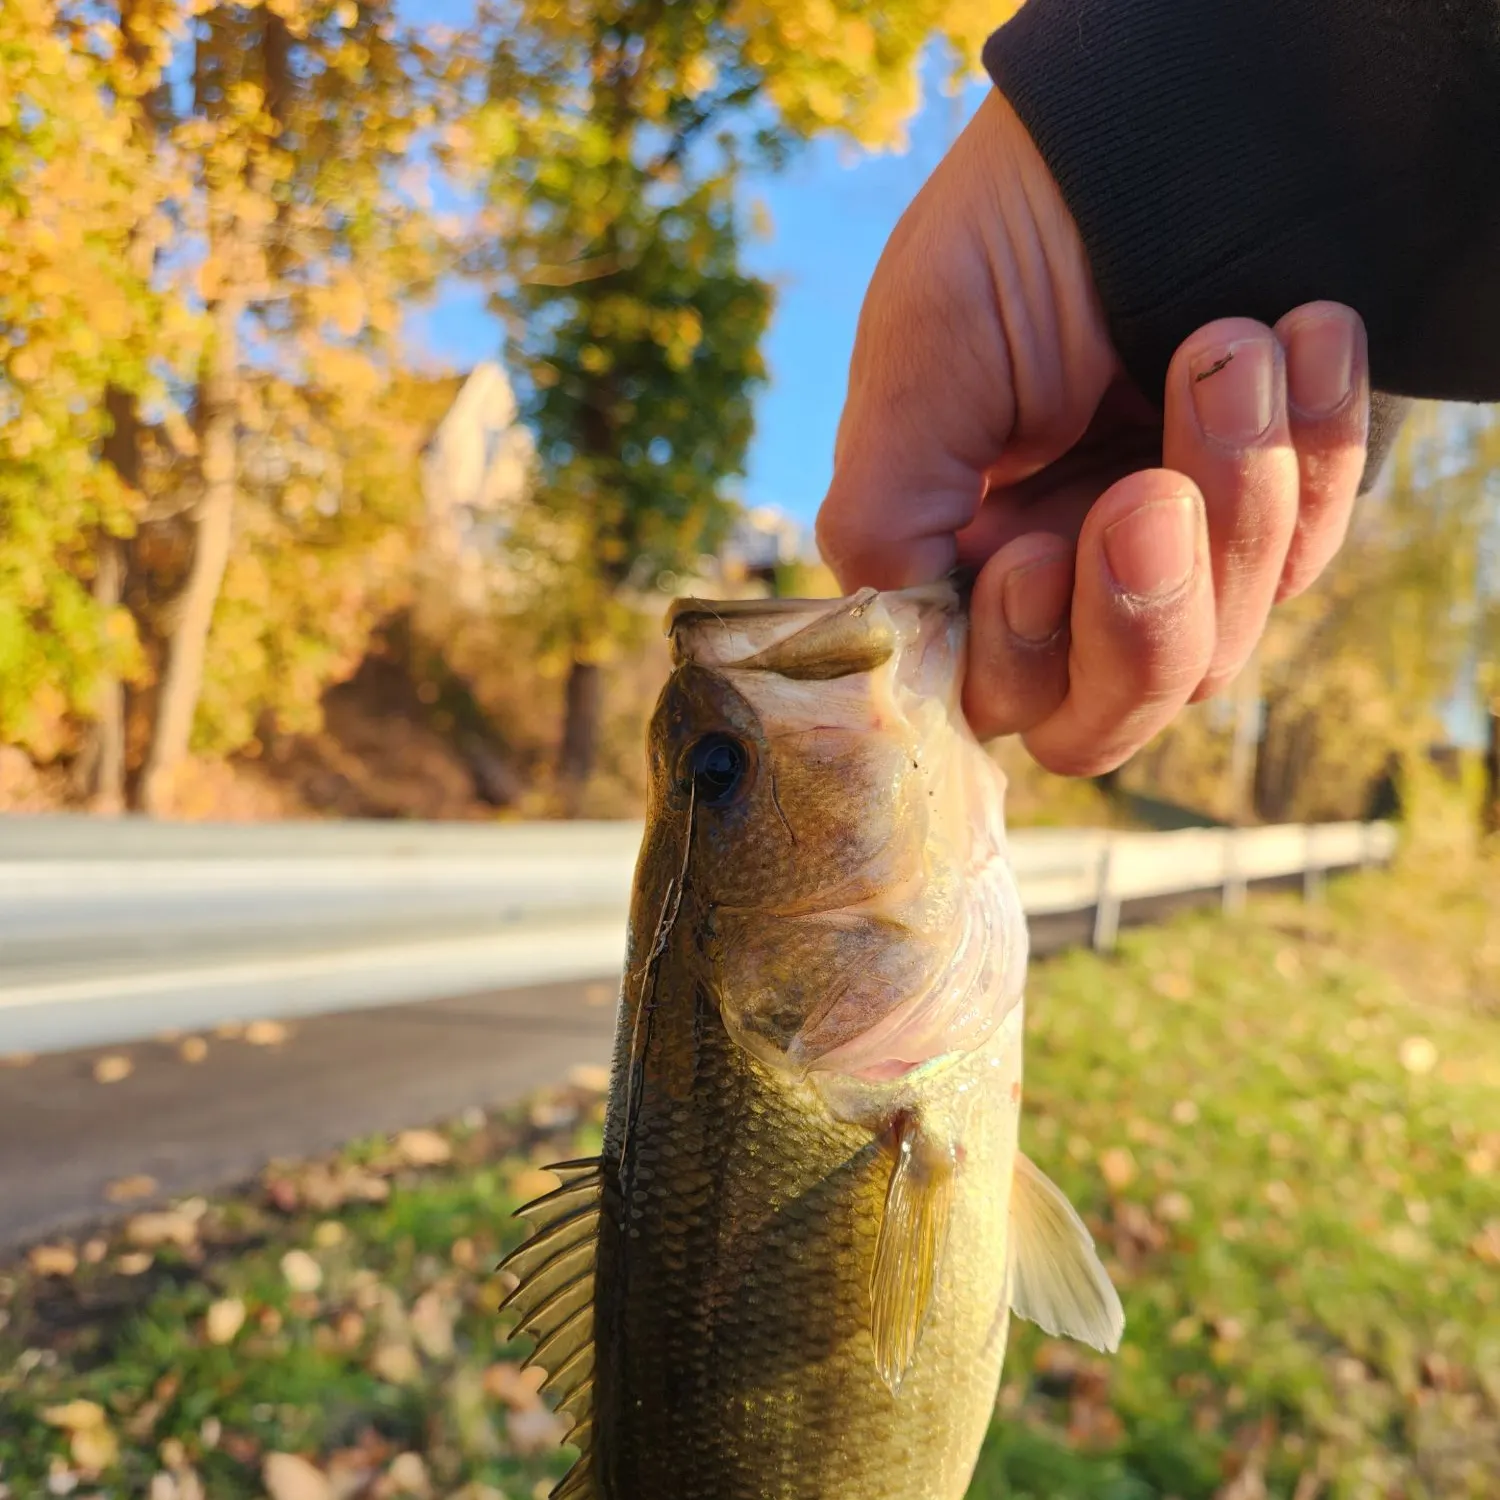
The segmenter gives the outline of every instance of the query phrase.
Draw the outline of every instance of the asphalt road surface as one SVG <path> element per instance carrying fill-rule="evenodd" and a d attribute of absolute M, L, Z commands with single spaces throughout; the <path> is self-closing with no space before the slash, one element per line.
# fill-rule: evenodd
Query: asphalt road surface
<path fill-rule="evenodd" d="M 274 1157 L 312 1157 L 366 1134 L 393 1131 L 455 1117 L 468 1108 L 505 1105 L 565 1076 L 573 1066 L 608 1062 L 617 980 L 607 975 L 596 982 L 541 985 L 452 999 L 311 1017 L 289 1023 L 287 1039 L 271 1047 L 209 1037 L 206 1056 L 194 1065 L 181 1060 L 175 1044 L 160 1041 L 48 1054 L 20 1066 L 0 1066 L 0 1255 L 56 1234 L 79 1234 L 124 1212 L 106 1194 L 111 1183 L 142 1174 L 156 1180 L 158 1195 L 130 1202 L 129 1212 L 175 1196 L 226 1188 L 248 1180 Z M 1031 948 L 1038 957 L 1088 940 L 1091 912 L 1033 919 Z M 1158 920 L 1175 908 L 1218 899 L 1214 892 L 1132 903 L 1123 916 L 1131 922 Z M 100 1083 L 93 1068 L 104 1055 L 129 1057 L 133 1070 L 118 1082 Z"/>
<path fill-rule="evenodd" d="M 575 1064 L 607 1062 L 614 1018 L 615 982 L 546 985 L 456 999 L 309 1018 L 288 1024 L 288 1039 L 270 1047 L 211 1037 L 202 1062 L 185 1063 L 173 1043 L 155 1042 L 44 1055 L 22 1066 L 0 1067 L 0 1253 L 63 1231 L 77 1233 L 122 1211 L 107 1198 L 108 1184 L 141 1174 L 156 1179 L 159 1194 L 130 1203 L 131 1211 L 164 1198 L 225 1187 L 247 1180 L 272 1158 L 312 1156 L 365 1134 L 397 1130 L 459 1115 L 466 1109 L 508 1103 L 564 1076 Z M 104 1055 L 127 1056 L 134 1066 L 128 1076 L 112 1084 L 96 1081 L 93 1066 Z"/>

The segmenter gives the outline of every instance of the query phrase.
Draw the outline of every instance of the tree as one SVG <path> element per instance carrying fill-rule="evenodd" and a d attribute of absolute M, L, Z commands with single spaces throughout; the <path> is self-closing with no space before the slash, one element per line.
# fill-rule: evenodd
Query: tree
<path fill-rule="evenodd" d="M 133 126 L 131 90 L 122 83 L 122 51 L 95 10 L 39 0 L 8 0 L 0 9 L 0 739 L 24 745 L 38 761 L 51 761 L 71 749 L 73 717 L 97 713 L 105 683 L 141 667 L 131 626 L 106 571 L 113 547 L 100 542 L 132 531 L 137 497 L 116 468 L 98 459 L 111 434 L 110 405 L 162 399 L 170 376 L 192 356 L 197 319 L 153 284 L 138 252 L 161 242 L 171 228 L 160 207 L 177 186 L 172 159 L 152 152 Z"/>
<path fill-rule="evenodd" d="M 547 618 L 568 679 L 558 769 L 564 810 L 576 812 L 597 737 L 601 658 L 642 618 L 632 598 L 673 581 L 716 543 L 731 514 L 727 486 L 741 471 L 751 432 L 751 399 L 765 373 L 758 347 L 771 310 L 770 288 L 742 271 L 738 190 L 749 166 L 778 167 L 801 139 L 834 130 L 867 148 L 896 145 L 919 101 L 918 64 L 929 39 L 943 31 L 954 44 L 960 67 L 971 66 L 981 37 L 1001 19 L 992 7 L 824 0 L 772 5 L 745 0 L 699 4 L 506 0 L 481 36 L 487 91 L 454 146 L 484 173 L 503 248 L 488 266 L 513 325 L 512 351 L 528 392 L 527 411 L 538 432 L 542 479 L 534 515 L 512 538 L 518 556 L 530 560 L 536 586 L 525 606 Z M 550 551 L 564 567 L 536 566 Z"/>

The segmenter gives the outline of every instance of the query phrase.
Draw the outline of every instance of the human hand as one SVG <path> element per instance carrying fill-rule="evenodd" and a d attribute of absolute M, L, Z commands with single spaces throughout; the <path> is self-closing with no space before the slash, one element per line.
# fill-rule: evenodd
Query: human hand
<path fill-rule="evenodd" d="M 1079 234 L 1040 155 L 1002 95 L 992 93 L 899 222 L 876 270 L 861 314 L 831 485 L 816 523 L 821 551 L 845 587 L 898 587 L 937 579 L 957 565 L 976 567 L 965 710 L 980 737 L 1019 732 L 1039 763 L 1060 774 L 1095 775 L 1120 765 L 1188 704 L 1225 687 L 1252 654 L 1274 603 L 1306 589 L 1342 545 L 1365 462 L 1370 400 L 1364 328 L 1354 311 L 1333 303 L 1307 303 L 1272 327 L 1235 317 L 1201 327 L 1175 353 L 1159 413 L 1130 383 L 1113 348 Z"/>

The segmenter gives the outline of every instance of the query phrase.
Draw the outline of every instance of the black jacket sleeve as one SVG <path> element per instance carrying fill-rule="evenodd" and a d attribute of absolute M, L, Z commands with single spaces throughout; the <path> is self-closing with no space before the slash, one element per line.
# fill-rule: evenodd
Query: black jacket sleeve
<path fill-rule="evenodd" d="M 1174 349 L 1192 330 L 1219 316 L 1249 316 L 1271 323 L 1306 300 L 1333 299 L 1355 307 L 1367 324 L 1373 385 L 1390 396 L 1477 401 L 1500 400 L 1500 0 L 1028 0 L 1015 19 L 989 39 L 984 60 L 1053 172 L 1082 234 L 1119 350 L 1136 382 L 1156 398 Z"/>

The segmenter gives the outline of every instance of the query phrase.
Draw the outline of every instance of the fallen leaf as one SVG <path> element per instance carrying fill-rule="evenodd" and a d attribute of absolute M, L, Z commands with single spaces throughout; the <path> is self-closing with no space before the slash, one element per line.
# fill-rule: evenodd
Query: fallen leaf
<path fill-rule="evenodd" d="M 390 1464 L 377 1492 L 382 1499 L 400 1497 L 404 1500 L 428 1500 L 432 1493 L 431 1483 L 424 1461 L 418 1453 L 408 1451 L 397 1455 Z"/>
<path fill-rule="evenodd" d="M 273 1020 L 258 1020 L 249 1024 L 244 1031 L 243 1038 L 246 1043 L 256 1046 L 277 1046 L 282 1044 L 289 1038 L 290 1032 L 286 1024 Z"/>
<path fill-rule="evenodd" d="M 1192 1203 L 1183 1193 L 1174 1190 L 1163 1194 L 1156 1202 L 1155 1211 L 1158 1217 L 1169 1223 L 1182 1223 L 1192 1216 Z"/>
<path fill-rule="evenodd" d="M 578 1109 L 574 1103 L 565 1099 L 544 1099 L 534 1101 L 529 1112 L 529 1120 L 532 1126 L 539 1130 L 556 1130 L 573 1124 L 578 1119 Z"/>
<path fill-rule="evenodd" d="M 522 1456 L 534 1455 L 557 1447 L 566 1435 L 567 1423 L 544 1406 L 538 1405 L 533 1408 L 509 1411 L 507 1418 L 507 1430 L 513 1449 Z"/>
<path fill-rule="evenodd" d="M 333 1491 L 325 1474 L 306 1460 L 297 1455 L 281 1452 L 273 1452 L 266 1455 L 262 1465 L 262 1480 L 271 1500 L 333 1500 Z"/>
<path fill-rule="evenodd" d="M 131 1244 L 144 1249 L 154 1249 L 170 1243 L 186 1250 L 197 1243 L 199 1216 L 179 1206 L 175 1209 L 141 1213 L 132 1217 L 125 1226 L 125 1238 Z"/>
<path fill-rule="evenodd" d="M 76 1466 L 92 1474 L 96 1474 L 113 1466 L 119 1459 L 119 1444 L 116 1435 L 107 1424 L 80 1429 L 71 1433 L 69 1444 L 70 1454 Z"/>
<path fill-rule="evenodd" d="M 541 1405 L 540 1388 L 546 1378 L 545 1370 L 537 1366 L 523 1367 L 515 1362 L 500 1362 L 487 1367 L 483 1379 L 483 1387 L 486 1394 L 513 1410 L 528 1411 Z"/>
<path fill-rule="evenodd" d="M 75 1399 L 65 1403 L 44 1408 L 41 1413 L 43 1421 L 48 1425 L 60 1428 L 70 1432 L 107 1424 L 107 1415 L 103 1407 L 95 1402 L 83 1399 Z"/>
<path fill-rule="evenodd" d="M 1487 1264 L 1500 1265 L 1500 1219 L 1489 1221 L 1481 1231 L 1470 1242 L 1469 1249 L 1478 1259 Z"/>
<path fill-rule="evenodd" d="M 1401 1065 L 1409 1072 L 1415 1075 L 1422 1075 L 1431 1071 L 1437 1062 L 1437 1049 L 1430 1039 L 1423 1036 L 1411 1036 L 1401 1042 L 1398 1054 Z"/>
<path fill-rule="evenodd" d="M 395 1385 L 406 1385 L 416 1383 L 421 1377 L 420 1364 L 415 1353 L 408 1344 L 392 1341 L 382 1341 L 376 1347 L 371 1357 L 370 1368 L 378 1378 Z"/>
<path fill-rule="evenodd" d="M 237 1297 L 218 1299 L 210 1305 L 205 1316 L 205 1333 L 210 1343 L 221 1346 L 232 1342 L 244 1324 L 246 1317 L 245 1303 Z"/>
<path fill-rule="evenodd" d="M 1112 1191 L 1120 1192 L 1132 1182 L 1136 1174 L 1136 1164 L 1132 1153 L 1126 1147 L 1113 1147 L 1104 1151 L 1099 1158 L 1100 1173 Z"/>
<path fill-rule="evenodd" d="M 121 1203 L 150 1196 L 158 1190 L 157 1180 L 146 1174 L 136 1174 L 112 1181 L 105 1186 L 104 1195 L 110 1202 Z"/>
<path fill-rule="evenodd" d="M 317 1291 L 322 1285 L 323 1271 L 316 1259 L 305 1250 L 293 1249 L 282 1256 L 279 1266 L 288 1285 L 294 1292 L 309 1293 Z"/>
<path fill-rule="evenodd" d="M 113 1054 L 98 1058 L 93 1067 L 93 1078 L 101 1084 L 111 1084 L 127 1078 L 133 1071 L 133 1062 L 129 1057 L 121 1054 Z"/>
<path fill-rule="evenodd" d="M 178 1045 L 177 1054 L 181 1061 L 190 1064 L 199 1064 L 206 1058 L 208 1051 L 208 1043 L 203 1037 L 191 1036 L 186 1038 Z"/>
<path fill-rule="evenodd" d="M 444 1163 L 450 1160 L 452 1152 L 449 1142 L 434 1129 L 415 1129 L 401 1132 L 395 1139 L 395 1149 L 403 1161 L 412 1166 L 432 1166 Z"/>
<path fill-rule="evenodd" d="M 455 1350 L 452 1313 L 445 1298 L 437 1290 L 429 1290 L 418 1297 L 412 1307 L 409 1319 L 412 1333 L 423 1353 L 432 1360 L 445 1360 L 452 1357 Z"/>
<path fill-rule="evenodd" d="M 28 1264 L 36 1275 L 62 1277 L 71 1276 L 78 1268 L 78 1255 L 72 1247 L 64 1245 L 40 1245 L 32 1248 L 28 1255 Z"/>

